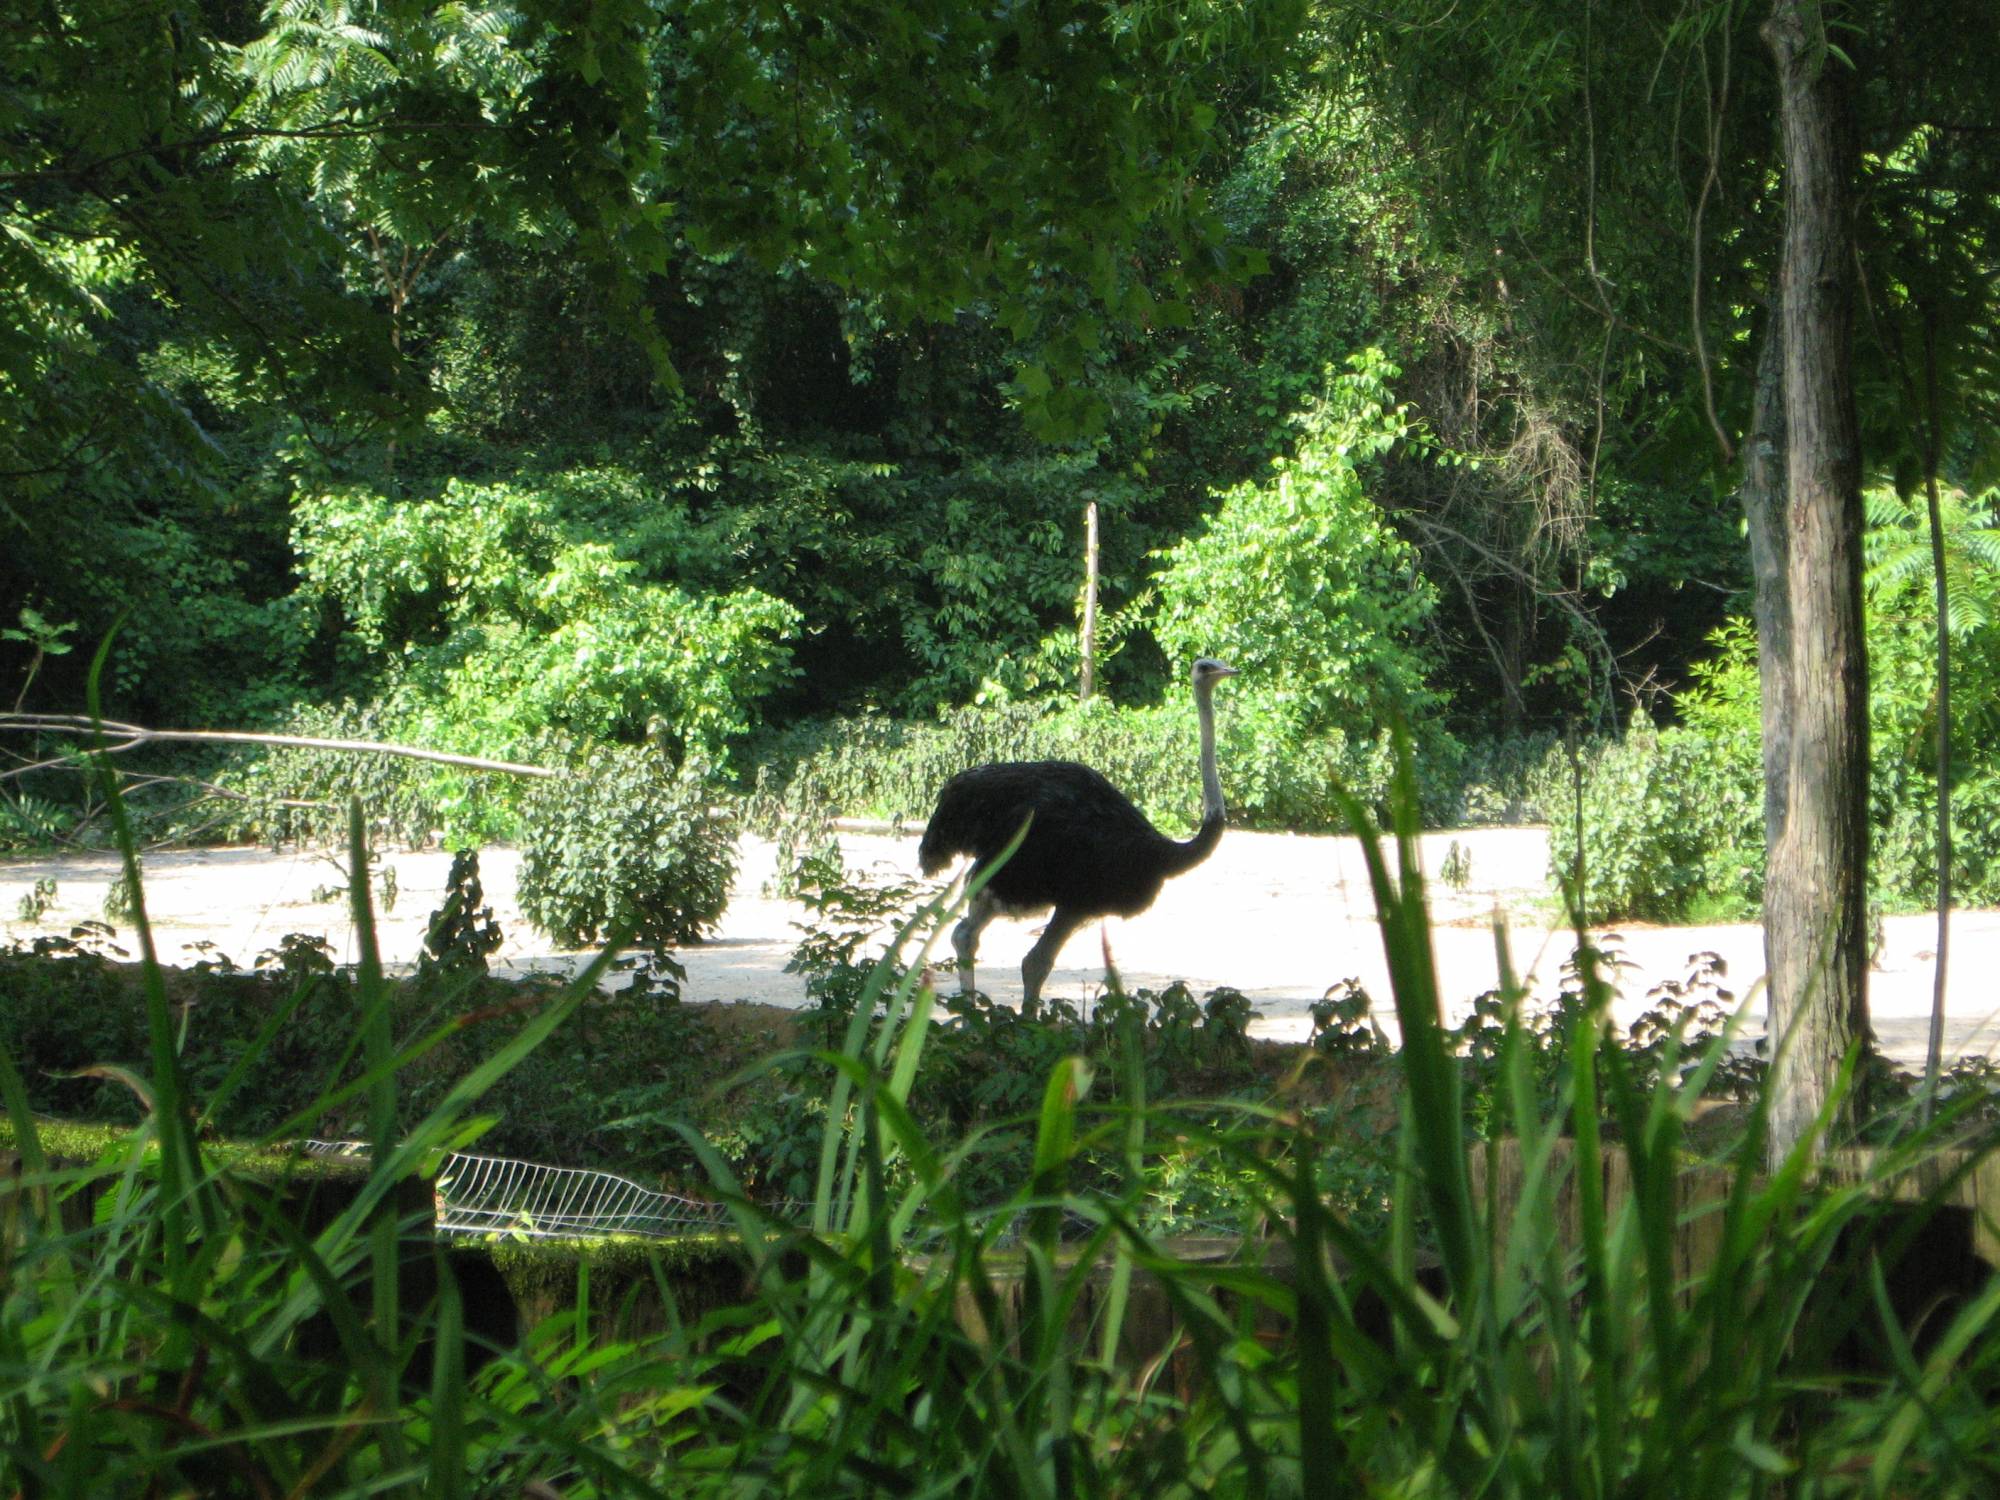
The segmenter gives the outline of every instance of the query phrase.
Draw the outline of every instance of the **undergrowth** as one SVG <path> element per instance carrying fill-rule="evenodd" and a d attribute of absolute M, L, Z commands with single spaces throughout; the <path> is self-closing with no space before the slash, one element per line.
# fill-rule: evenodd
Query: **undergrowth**
<path fill-rule="evenodd" d="M 406 1107 L 405 1082 L 498 1013 L 494 1001 L 439 999 L 436 1025 L 404 1041 L 376 959 L 358 814 L 351 857 L 363 962 L 344 982 L 352 1077 L 299 1087 L 299 1108 L 262 1135 L 273 1148 L 354 1100 L 371 1150 L 345 1208 L 319 1228 L 297 1222 L 266 1182 L 204 1137 L 282 1027 L 269 1020 L 221 1078 L 196 1080 L 149 934 L 130 841 L 144 1041 L 119 1083 L 151 1106 L 88 1161 L 56 1160 L 46 1147 L 11 1040 L 0 1051 L 0 1090 L 21 1168 L 0 1196 L 0 1484 L 34 1496 L 193 1494 L 685 1496 L 1323 1496 L 1983 1496 L 2000 1480 L 1990 1421 L 2000 1354 L 2000 1281 L 1968 1284 L 1909 1312 L 1890 1281 L 1914 1233 L 1981 1157 L 1941 1149 L 1967 1130 L 1971 1097 L 1838 1172 L 1812 1171 L 1813 1138 L 1762 1173 L 1765 1097 L 1749 1078 L 1741 1131 L 1699 1200 L 1683 1200 L 1689 1122 L 1732 1058 L 1727 1036 L 1690 1038 L 1726 1008 L 1713 975 L 1697 969 L 1658 1024 L 1614 1036 L 1600 955 L 1586 951 L 1546 1020 L 1531 1023 L 1510 988 L 1458 1034 L 1440 1024 L 1410 797 L 1399 793 L 1392 859 L 1367 841 L 1399 1036 L 1384 1124 L 1360 1147 L 1354 1116 L 1317 1113 L 1327 1077 L 1380 1048 L 1351 987 L 1327 997 L 1319 1042 L 1257 1099 L 1162 1099 L 1156 1058 L 1225 1071 L 1242 1065 L 1246 1010 L 1230 995 L 1115 998 L 1047 1030 L 1056 1040 L 1021 1064 L 1040 1086 L 954 1138 L 920 1117 L 926 1077 L 1029 1034 L 975 999 L 940 1026 L 926 957 L 954 913 L 939 897 L 902 922 L 834 1028 L 750 1069 L 824 1078 L 802 1203 L 765 1202 L 697 1130 L 678 1130 L 733 1220 L 735 1288 L 705 1308 L 645 1325 L 593 1316 L 586 1259 L 567 1304 L 516 1341 L 475 1342 L 455 1280 L 417 1211 L 442 1152 L 482 1139 L 494 1089 L 584 1009 L 601 965 L 564 990 L 509 997 L 517 1028 L 441 1070 L 427 1109 Z M 1156 1202 L 1164 1161 L 1199 1162 L 1233 1194 L 1231 1250 L 1185 1254 Z M 1380 1169 L 1367 1203 L 1326 1196 L 1327 1165 L 1371 1152 Z M 980 1174 L 990 1143 L 1012 1131 L 1023 1144 L 1011 1173 Z M 1140 1342 L 1142 1302 L 1165 1310 L 1163 1342 Z M 1474 1093 L 1488 1095 L 1488 1147 L 1466 1125 Z M 1914 1206 L 1889 1205 L 1890 1179 L 1928 1183 Z M 300 956 L 294 994 L 327 976 Z"/>

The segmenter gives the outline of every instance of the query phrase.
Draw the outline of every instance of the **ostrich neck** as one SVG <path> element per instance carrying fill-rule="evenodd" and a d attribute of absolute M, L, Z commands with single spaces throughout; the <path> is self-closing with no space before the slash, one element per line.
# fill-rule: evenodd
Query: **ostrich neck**
<path fill-rule="evenodd" d="M 1216 749 L 1211 685 L 1205 684 L 1196 690 L 1200 745 L 1200 769 L 1202 789 L 1202 812 L 1204 825 L 1221 820 L 1225 811 L 1216 760 Z"/>
<path fill-rule="evenodd" d="M 1188 841 L 1172 844 L 1166 873 L 1174 874 L 1198 864 L 1213 851 L 1222 830 L 1225 811 L 1217 768 L 1212 705 L 1208 686 L 1196 688 L 1200 741 L 1200 766 L 1203 796 L 1201 824 L 1195 836 Z"/>

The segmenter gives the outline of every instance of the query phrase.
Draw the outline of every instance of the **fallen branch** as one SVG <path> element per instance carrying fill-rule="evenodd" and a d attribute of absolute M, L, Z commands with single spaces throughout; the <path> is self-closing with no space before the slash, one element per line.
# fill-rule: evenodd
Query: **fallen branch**
<path fill-rule="evenodd" d="M 166 731 L 115 721 L 97 721 L 83 715 L 36 713 L 0 713 L 0 732 L 87 734 L 95 732 L 120 742 L 103 746 L 109 754 L 156 742 L 225 743 L 391 755 L 474 770 L 555 780 L 567 773 L 555 769 L 378 742 L 247 732 L 186 730 Z M 20 776 L 32 771 L 69 763 L 75 757 L 65 756 L 0 772 L 0 781 Z"/>

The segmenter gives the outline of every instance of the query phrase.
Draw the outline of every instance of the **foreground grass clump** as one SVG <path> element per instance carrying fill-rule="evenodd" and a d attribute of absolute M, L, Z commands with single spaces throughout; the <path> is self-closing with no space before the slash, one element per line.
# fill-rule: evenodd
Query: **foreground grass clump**
<path fill-rule="evenodd" d="M 1906 1328 L 1882 1288 L 1897 1247 L 1866 1181 L 1819 1183 L 1802 1152 L 1768 1178 L 1754 1172 L 1762 1106 L 1714 1215 L 1714 1256 L 1690 1275 L 1675 1260 L 1684 1122 L 1725 1052 L 1666 1037 L 1651 1087 L 1607 1034 L 1603 985 L 1589 969 L 1547 1080 L 1511 1010 L 1492 1044 L 1494 1132 L 1515 1140 L 1522 1180 L 1508 1202 L 1475 1191 L 1462 1059 L 1438 1023 L 1426 920 L 1406 818 L 1399 880 L 1371 853 L 1405 1042 L 1385 1227 L 1374 1233 L 1322 1196 L 1320 1164 L 1353 1144 L 1279 1096 L 1198 1117 L 1154 1100 L 1133 1016 L 1099 1068 L 1071 1055 L 1054 1061 L 1026 1119 L 1027 1165 L 1001 1198 L 975 1206 L 962 1189 L 989 1125 L 940 1149 L 917 1123 L 910 1102 L 936 1029 L 923 964 L 875 968 L 835 1045 L 803 1049 L 833 1073 L 807 1204 L 781 1215 L 754 1202 L 710 1143 L 685 1135 L 735 1219 L 734 1288 L 703 1312 L 619 1337 L 593 1332 L 588 1286 L 514 1348 L 473 1345 L 451 1277 L 410 1274 L 438 1251 L 410 1238 L 404 1205 L 445 1149 L 477 1137 L 480 1098 L 575 1009 L 581 989 L 555 996 L 495 1054 L 470 1066 L 414 1123 L 398 1119 L 398 1078 L 456 1027 L 398 1047 L 372 957 L 357 976 L 354 1046 L 373 1157 L 347 1211 L 310 1234 L 193 1128 L 241 1079 L 188 1091 L 158 967 L 147 958 L 150 1113 L 83 1167 L 53 1168 L 11 1059 L 0 1078 L 23 1170 L 7 1194 L 0 1327 L 0 1461 L 8 1491 L 39 1495 L 205 1494 L 683 1496 L 1818 1496 L 1991 1494 L 1999 1282 Z M 1143 1226 L 1149 1161 L 1194 1142 L 1239 1177 L 1255 1230 L 1235 1259 L 1188 1261 Z M 1179 1328 L 1171 1359 L 1135 1352 L 1126 1333 L 1141 1292 L 1165 1296 Z M 100 1205 L 87 1232 L 64 1227 L 60 1200 L 88 1188 Z M 1881 1155 L 1883 1173 L 1920 1161 L 1936 1131 Z M 910 923 L 921 945 L 949 918 L 935 903 Z M 1632 1187 L 1614 1208 L 1602 1188 L 1614 1156 Z M 1857 1339 L 1883 1356 L 1865 1379 L 1849 1369 Z"/>

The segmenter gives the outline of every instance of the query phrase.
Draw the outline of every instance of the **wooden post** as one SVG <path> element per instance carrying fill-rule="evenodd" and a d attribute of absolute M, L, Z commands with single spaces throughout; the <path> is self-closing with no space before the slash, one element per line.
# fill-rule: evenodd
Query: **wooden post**
<path fill-rule="evenodd" d="M 1086 502 L 1085 578 L 1080 643 L 1081 666 L 1080 677 L 1080 702 L 1089 702 L 1095 690 L 1097 596 L 1099 573 L 1099 531 L 1097 502 L 1094 498 Z"/>

